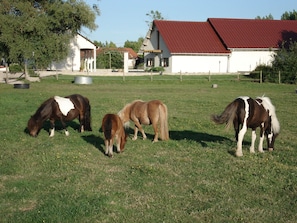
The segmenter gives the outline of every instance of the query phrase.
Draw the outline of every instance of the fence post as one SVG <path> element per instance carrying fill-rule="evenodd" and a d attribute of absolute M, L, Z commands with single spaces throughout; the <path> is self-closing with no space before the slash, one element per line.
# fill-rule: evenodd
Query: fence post
<path fill-rule="evenodd" d="M 262 69 L 260 72 L 260 83 L 262 83 Z"/>
<path fill-rule="evenodd" d="M 152 72 L 151 70 L 151 76 L 150 74 L 151 83 L 153 81 Z"/>
<path fill-rule="evenodd" d="M 180 82 L 182 82 L 182 72 L 180 70 Z"/>
<path fill-rule="evenodd" d="M 208 80 L 210 83 L 211 79 L 211 74 L 209 70 L 209 75 Z"/>
<path fill-rule="evenodd" d="M 279 84 L 281 83 L 281 72 L 280 71 L 278 72 Z"/>

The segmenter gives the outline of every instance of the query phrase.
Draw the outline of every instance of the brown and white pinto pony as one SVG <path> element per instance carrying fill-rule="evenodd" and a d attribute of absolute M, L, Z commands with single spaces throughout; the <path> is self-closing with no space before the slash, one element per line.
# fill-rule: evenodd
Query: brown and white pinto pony
<path fill-rule="evenodd" d="M 127 135 L 125 131 L 124 126 L 119 116 L 115 114 L 106 114 L 102 120 L 102 130 L 104 134 L 105 140 L 104 138 L 105 148 L 106 146 L 105 154 L 112 158 L 113 154 L 113 149 L 114 139 L 115 139 L 117 146 L 117 152 L 122 152 L 126 143 L 127 139 Z"/>
<path fill-rule="evenodd" d="M 55 123 L 56 120 L 60 121 L 67 137 L 69 134 L 65 122 L 70 121 L 78 117 L 80 124 L 79 132 L 92 131 L 91 124 L 91 107 L 88 98 L 78 94 L 74 94 L 66 97 L 55 96 L 48 99 L 44 102 L 41 105 L 37 110 L 33 116 L 29 119 L 27 127 L 30 135 L 36 137 L 42 127 L 44 122 L 49 119 L 51 128 L 50 131 L 50 137 L 54 137 Z"/>
<path fill-rule="evenodd" d="M 142 133 L 143 139 L 146 139 L 147 137 L 141 125 L 152 125 L 155 133 L 154 137 L 153 142 L 158 142 L 159 132 L 158 125 L 160 122 L 160 140 L 169 140 L 168 123 L 168 117 L 167 106 L 159 100 L 153 100 L 146 102 L 140 100 L 136 100 L 124 106 L 124 108 L 117 113 L 125 125 L 130 121 L 130 120 L 134 122 L 135 126 L 134 131 L 134 136 L 132 140 L 137 140 L 138 129 Z"/>
<path fill-rule="evenodd" d="M 212 119 L 215 123 L 220 124 L 226 123 L 226 128 L 228 128 L 233 124 L 235 131 L 235 135 L 237 142 L 236 156 L 243 156 L 242 149 L 242 144 L 244 136 L 248 128 L 252 128 L 252 137 L 250 149 L 251 154 L 255 152 L 254 148 L 256 137 L 256 128 L 260 126 L 260 139 L 258 148 L 259 152 L 263 152 L 263 145 L 264 135 L 267 139 L 268 150 L 272 151 L 274 148 L 275 137 L 276 138 L 280 131 L 280 125 L 276 115 L 275 108 L 268 97 L 257 97 L 255 100 L 251 98 L 246 96 L 242 96 L 237 98 L 227 106 L 221 115 L 212 115 Z"/>

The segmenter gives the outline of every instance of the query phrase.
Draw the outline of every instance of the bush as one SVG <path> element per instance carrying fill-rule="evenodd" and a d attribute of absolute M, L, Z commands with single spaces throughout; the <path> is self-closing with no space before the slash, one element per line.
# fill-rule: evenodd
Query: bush
<path fill-rule="evenodd" d="M 11 64 L 9 67 L 9 69 L 10 73 L 14 73 L 23 72 L 23 71 L 22 67 L 18 64 Z"/>
<path fill-rule="evenodd" d="M 146 69 L 147 72 L 161 72 L 165 71 L 164 67 L 154 67 Z"/>

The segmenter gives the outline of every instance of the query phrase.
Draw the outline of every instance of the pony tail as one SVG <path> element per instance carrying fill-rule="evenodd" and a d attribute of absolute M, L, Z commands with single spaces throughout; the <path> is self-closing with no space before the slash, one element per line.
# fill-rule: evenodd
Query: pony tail
<path fill-rule="evenodd" d="M 164 104 L 160 104 L 160 138 L 163 140 L 167 140 L 169 139 L 168 124 L 168 115 L 167 106 Z"/>
<path fill-rule="evenodd" d="M 217 124 L 222 124 L 226 123 L 226 128 L 227 130 L 232 126 L 234 117 L 236 113 L 237 107 L 238 104 L 233 101 L 234 102 L 230 103 L 220 115 L 212 115 L 211 117 L 212 121 L 216 123 Z"/>
<path fill-rule="evenodd" d="M 85 127 L 87 131 L 92 131 L 91 124 L 91 107 L 89 103 L 87 103 L 87 106 L 85 114 Z"/>

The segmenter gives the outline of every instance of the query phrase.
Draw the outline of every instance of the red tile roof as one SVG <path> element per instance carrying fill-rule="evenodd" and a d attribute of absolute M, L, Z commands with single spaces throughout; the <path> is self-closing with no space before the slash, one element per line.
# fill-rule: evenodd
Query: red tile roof
<path fill-rule="evenodd" d="M 221 38 L 227 48 L 280 48 L 282 41 L 286 41 L 290 39 L 297 40 L 297 21 L 291 20 L 272 20 L 238 19 L 229 19 L 213 18 L 209 18 L 208 21 L 212 26 Z"/>
<path fill-rule="evenodd" d="M 209 23 L 205 22 L 189 22 L 177 21 L 159 20 L 155 20 L 154 24 L 158 29 L 166 45 L 171 53 L 230 53 L 224 46 L 215 32 L 212 28 Z"/>
<path fill-rule="evenodd" d="M 237 48 L 279 48 L 279 47 L 283 41 L 287 41 L 291 39 L 297 41 L 297 20 L 266 20 L 244 19 L 232 19 L 210 18 L 205 22 L 170 21 L 166 20 L 154 20 L 153 26 L 156 26 L 166 45 L 171 53 L 185 53 L 189 54 L 210 53 L 230 53 L 228 49 Z"/>

